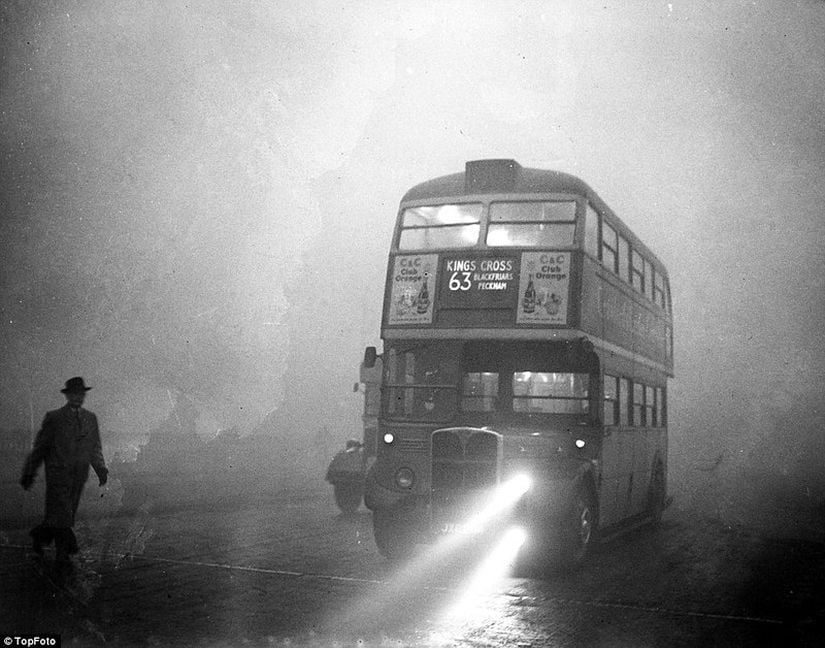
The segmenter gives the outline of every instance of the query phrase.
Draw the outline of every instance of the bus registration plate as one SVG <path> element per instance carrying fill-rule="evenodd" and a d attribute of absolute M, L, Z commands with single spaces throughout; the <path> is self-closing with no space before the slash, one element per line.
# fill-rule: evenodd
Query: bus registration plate
<path fill-rule="evenodd" d="M 478 525 L 455 522 L 442 522 L 439 527 L 440 535 L 476 535 L 482 532 L 482 528 Z"/>

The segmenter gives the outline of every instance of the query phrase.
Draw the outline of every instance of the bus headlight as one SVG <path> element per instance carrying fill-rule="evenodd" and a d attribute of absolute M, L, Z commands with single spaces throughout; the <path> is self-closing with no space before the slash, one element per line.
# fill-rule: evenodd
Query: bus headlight
<path fill-rule="evenodd" d="M 522 473 L 516 475 L 506 482 L 502 484 L 501 489 L 502 493 L 509 501 L 516 501 L 530 489 L 532 485 L 532 480 L 529 475 Z"/>
<path fill-rule="evenodd" d="M 395 484 L 401 488 L 407 489 L 411 488 L 415 480 L 414 472 L 409 468 L 403 467 L 395 472 Z"/>
<path fill-rule="evenodd" d="M 388 432 L 384 434 L 383 439 L 384 443 L 388 445 L 393 443 L 395 439 L 394 435 L 393 434 Z"/>

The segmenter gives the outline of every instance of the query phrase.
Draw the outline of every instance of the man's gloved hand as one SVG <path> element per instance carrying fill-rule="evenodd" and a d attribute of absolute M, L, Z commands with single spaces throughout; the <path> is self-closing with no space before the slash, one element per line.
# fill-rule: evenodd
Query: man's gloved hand
<path fill-rule="evenodd" d="M 24 473 L 20 480 L 20 483 L 24 490 L 29 490 L 34 482 L 34 475 L 30 473 Z"/>
<path fill-rule="evenodd" d="M 102 468 L 98 473 L 99 482 L 99 486 L 103 486 L 107 483 L 108 477 L 108 468 Z"/>

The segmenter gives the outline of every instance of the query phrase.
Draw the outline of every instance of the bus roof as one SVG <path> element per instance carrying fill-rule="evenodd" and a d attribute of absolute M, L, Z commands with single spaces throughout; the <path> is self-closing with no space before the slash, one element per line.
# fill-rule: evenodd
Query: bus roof
<path fill-rule="evenodd" d="M 443 176 L 423 182 L 411 188 L 402 198 L 402 202 L 465 195 L 493 193 L 572 193 L 589 196 L 594 193 L 584 181 L 572 175 L 557 171 L 521 167 L 515 160 L 495 159 L 487 160 L 467 161 L 464 172 Z"/>
<path fill-rule="evenodd" d="M 603 214 L 607 214 L 611 222 L 618 227 L 635 248 L 645 253 L 658 269 L 667 275 L 666 268 L 660 260 L 607 205 L 589 185 L 576 176 L 558 171 L 522 167 L 517 161 L 510 159 L 485 159 L 466 162 L 464 172 L 442 176 L 415 185 L 404 194 L 401 202 L 418 201 L 497 193 L 516 194 L 566 193 L 584 196 Z"/>

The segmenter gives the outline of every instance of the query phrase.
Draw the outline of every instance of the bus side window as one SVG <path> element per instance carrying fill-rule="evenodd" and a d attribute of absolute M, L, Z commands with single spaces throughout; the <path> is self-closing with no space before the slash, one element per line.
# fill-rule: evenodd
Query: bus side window
<path fill-rule="evenodd" d="M 644 276 L 644 260 L 641 254 L 634 249 L 632 252 L 632 259 L 631 272 L 632 286 L 640 293 L 644 294 L 645 277 Z"/>
<path fill-rule="evenodd" d="M 645 414 L 646 424 L 649 426 L 656 426 L 656 413 L 654 395 L 654 389 L 651 387 L 645 387 Z"/>
<path fill-rule="evenodd" d="M 603 265 L 615 273 L 617 270 L 616 265 L 617 253 L 616 255 L 617 245 L 617 233 L 603 218 L 602 223 L 602 261 Z"/>
<path fill-rule="evenodd" d="M 619 421 L 618 381 L 617 377 L 605 374 L 604 379 L 604 411 L 603 415 L 604 421 L 604 425 L 609 426 L 617 425 Z"/>
<path fill-rule="evenodd" d="M 644 291 L 647 298 L 652 301 L 654 300 L 654 273 L 652 264 L 646 259 L 644 260 L 645 278 L 645 287 Z"/>
<path fill-rule="evenodd" d="M 633 382 L 633 424 L 637 427 L 642 427 L 646 426 L 644 404 L 644 387 L 642 384 Z"/>
<path fill-rule="evenodd" d="M 585 215 L 585 234 L 584 238 L 585 246 L 585 252 L 598 260 L 598 242 L 599 220 L 599 215 L 592 206 L 588 203 Z"/>
<path fill-rule="evenodd" d="M 667 391 L 666 387 L 662 388 L 659 388 L 660 395 L 659 406 L 659 417 L 660 425 L 664 427 L 667 426 Z"/>
<path fill-rule="evenodd" d="M 625 378 L 620 378 L 619 385 L 619 425 L 630 425 L 631 421 L 629 416 L 630 408 L 629 381 Z"/>
<path fill-rule="evenodd" d="M 662 275 L 660 272 L 656 272 L 654 278 L 654 302 L 663 309 L 666 309 L 664 285 L 664 280 Z"/>
<path fill-rule="evenodd" d="M 654 426 L 659 427 L 664 426 L 663 413 L 662 387 L 656 387 L 654 391 L 654 397 L 655 401 L 654 410 Z"/>
<path fill-rule="evenodd" d="M 628 241 L 624 237 L 620 236 L 618 238 L 618 269 L 620 278 L 629 283 L 629 262 L 630 264 L 629 254 L 630 250 Z"/>

